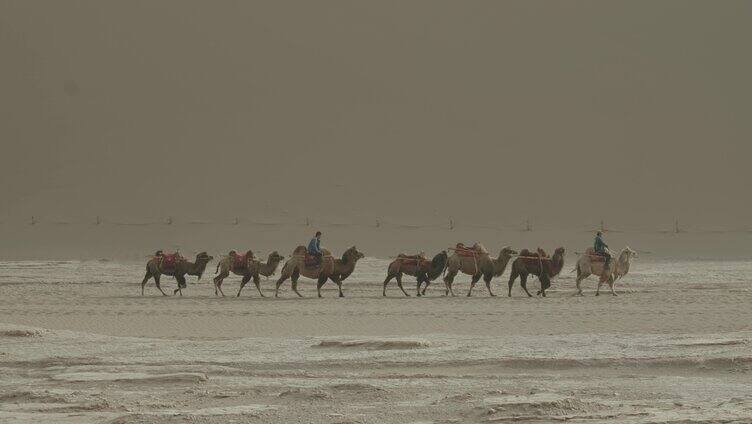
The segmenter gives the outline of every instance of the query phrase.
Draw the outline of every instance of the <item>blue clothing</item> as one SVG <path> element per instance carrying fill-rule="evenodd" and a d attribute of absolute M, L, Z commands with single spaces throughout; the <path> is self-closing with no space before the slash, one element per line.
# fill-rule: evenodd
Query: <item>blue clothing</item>
<path fill-rule="evenodd" d="M 308 253 L 313 255 L 316 254 L 321 254 L 320 244 L 320 240 L 318 238 L 314 237 L 309 243 L 307 249 Z"/>
<path fill-rule="evenodd" d="M 605 253 L 608 247 L 606 243 L 603 240 L 602 236 L 597 234 L 594 243 L 594 248 L 595 252 L 601 253 Z"/>

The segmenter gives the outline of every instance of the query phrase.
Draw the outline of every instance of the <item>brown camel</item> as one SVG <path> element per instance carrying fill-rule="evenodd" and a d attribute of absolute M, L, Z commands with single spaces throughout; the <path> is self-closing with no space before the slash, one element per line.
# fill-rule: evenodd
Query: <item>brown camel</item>
<path fill-rule="evenodd" d="M 431 260 L 426 259 L 423 255 L 414 255 L 410 256 L 401 254 L 388 266 L 387 276 L 383 284 L 383 296 L 386 296 L 386 288 L 389 282 L 395 277 L 398 285 L 406 297 L 410 295 L 402 287 L 402 275 L 405 274 L 412 276 L 417 277 L 417 296 L 425 295 L 426 290 L 431 281 L 435 280 L 446 268 L 448 256 L 446 251 L 442 251 Z M 425 284 L 421 293 L 421 286 L 424 282 Z"/>
<path fill-rule="evenodd" d="M 354 246 L 345 251 L 341 259 L 335 259 L 327 249 L 321 249 L 322 253 L 321 263 L 317 265 L 307 265 L 306 257 L 307 251 L 305 246 L 298 246 L 293 252 L 292 256 L 285 264 L 282 269 L 281 275 L 276 284 L 275 297 L 278 296 L 279 289 L 283 282 L 290 278 L 293 290 L 298 296 L 303 297 L 297 290 L 297 281 L 301 275 L 305 277 L 317 280 L 317 287 L 318 297 L 322 297 L 321 292 L 321 288 L 330 278 L 338 287 L 339 293 L 339 297 L 344 297 L 342 290 L 342 281 L 348 277 L 353 271 L 358 260 L 365 256 Z"/>
<path fill-rule="evenodd" d="M 223 257 L 217 265 L 216 272 L 220 273 L 214 279 L 215 291 L 215 295 L 220 294 L 225 297 L 221 287 L 223 281 L 231 272 L 242 277 L 241 284 L 237 296 L 238 298 L 244 286 L 252 279 L 261 297 L 265 297 L 260 289 L 260 274 L 267 277 L 274 274 L 279 264 L 285 258 L 275 251 L 269 254 L 267 262 L 263 263 L 255 259 L 250 251 L 246 255 L 234 257 L 230 255 Z"/>
<path fill-rule="evenodd" d="M 154 278 L 156 286 L 164 296 L 168 295 L 161 289 L 160 280 L 161 275 L 173 276 L 178 283 L 178 288 L 174 290 L 173 295 L 179 292 L 182 297 L 182 289 L 187 286 L 185 275 L 197 276 L 200 281 L 207 265 L 213 258 L 205 252 L 201 252 L 196 257 L 195 263 L 186 260 L 177 254 L 155 256 L 148 261 L 146 267 L 146 273 L 141 284 L 142 296 L 144 295 L 144 288 L 149 279 Z"/>
<path fill-rule="evenodd" d="M 491 258 L 488 253 L 481 250 L 455 250 L 454 254 L 448 258 L 447 269 L 447 273 L 444 280 L 446 286 L 445 295 L 450 295 L 455 296 L 452 287 L 454 279 L 459 272 L 472 276 L 471 284 L 467 296 L 471 296 L 475 284 L 483 277 L 490 296 L 495 296 L 491 288 L 491 279 L 502 275 L 509 261 L 517 252 L 506 245 L 501 249 L 497 258 Z"/>
<path fill-rule="evenodd" d="M 553 257 L 548 257 L 542 249 L 537 249 L 537 252 L 531 252 L 524 248 L 512 264 L 508 288 L 508 296 L 511 297 L 511 291 L 515 280 L 519 275 L 521 286 L 528 296 L 532 297 L 526 286 L 527 279 L 530 274 L 537 276 L 541 283 L 541 288 L 536 294 L 546 297 L 545 290 L 549 288 L 551 284 L 551 279 L 560 273 L 564 265 L 565 248 L 560 247 L 555 250 Z"/>
<path fill-rule="evenodd" d="M 576 283 L 577 291 L 576 295 L 582 296 L 581 281 L 592 275 L 599 276 L 599 281 L 596 296 L 598 296 L 601 287 L 604 282 L 608 283 L 612 295 L 616 296 L 614 289 L 614 282 L 628 273 L 631 263 L 632 258 L 636 256 L 636 252 L 627 247 L 621 251 L 617 258 L 611 260 L 607 268 L 604 266 L 605 262 L 602 256 L 596 254 L 593 248 L 588 248 L 583 255 L 579 258 L 575 268 L 577 272 Z"/>

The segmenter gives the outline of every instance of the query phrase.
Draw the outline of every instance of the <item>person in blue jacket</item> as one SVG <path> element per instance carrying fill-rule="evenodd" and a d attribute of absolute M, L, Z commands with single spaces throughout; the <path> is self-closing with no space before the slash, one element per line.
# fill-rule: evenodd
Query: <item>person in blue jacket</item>
<path fill-rule="evenodd" d="M 316 257 L 317 264 L 320 264 L 322 260 L 322 254 L 320 246 L 321 237 L 322 233 L 319 231 L 317 231 L 314 238 L 311 239 L 308 245 L 307 250 L 308 254 Z"/>
<path fill-rule="evenodd" d="M 608 267 L 611 259 L 611 255 L 608 246 L 603 239 L 603 233 L 600 231 L 598 231 L 595 238 L 594 244 L 594 248 L 595 252 L 599 254 L 605 257 L 604 267 Z"/>

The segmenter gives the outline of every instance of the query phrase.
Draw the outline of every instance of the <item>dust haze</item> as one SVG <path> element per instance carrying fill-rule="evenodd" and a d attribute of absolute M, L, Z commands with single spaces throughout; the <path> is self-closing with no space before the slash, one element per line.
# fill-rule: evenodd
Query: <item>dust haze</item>
<path fill-rule="evenodd" d="M 70 423 L 362 423 L 367 424 L 529 422 L 687 423 L 752 422 L 752 223 L 750 216 L 752 109 L 752 1 L 311 0 L 0 0 L 0 422 Z M 317 229 L 323 232 L 322 246 L 338 257 L 353 244 L 365 257 L 340 261 L 336 272 L 311 268 L 292 249 L 308 242 Z M 482 243 L 491 255 L 475 254 L 455 277 L 456 262 L 442 274 L 443 252 L 459 243 Z M 267 279 L 246 259 L 225 259 L 231 249 L 265 261 L 274 249 L 286 258 Z M 614 256 L 605 274 L 598 255 L 583 254 L 601 228 Z M 565 258 L 498 255 L 505 245 L 513 250 L 566 248 Z M 203 250 L 215 258 L 209 263 L 170 265 L 157 249 L 193 258 Z M 423 251 L 431 263 L 394 257 Z M 409 277 L 410 266 L 432 271 Z M 175 290 L 189 267 L 187 285 Z"/>
<path fill-rule="evenodd" d="M 0 6 L 0 72 L 1 214 L 5 251 L 25 243 L 45 245 L 45 237 L 18 233 L 33 214 L 43 222 L 90 222 L 98 215 L 110 222 L 150 222 L 172 216 L 178 221 L 228 221 L 240 216 L 296 222 L 308 217 L 321 222 L 444 222 L 450 216 L 462 223 L 494 222 L 515 227 L 528 219 L 549 228 L 579 228 L 605 220 L 619 227 L 670 228 L 675 218 L 698 227 L 749 229 L 751 171 L 749 167 L 752 57 L 750 50 L 752 5 L 748 2 L 530 2 L 387 2 L 249 2 L 147 1 L 107 2 L 1 1 Z M 65 233 L 56 243 L 80 242 Z M 97 246 L 119 243 L 104 236 Z"/>

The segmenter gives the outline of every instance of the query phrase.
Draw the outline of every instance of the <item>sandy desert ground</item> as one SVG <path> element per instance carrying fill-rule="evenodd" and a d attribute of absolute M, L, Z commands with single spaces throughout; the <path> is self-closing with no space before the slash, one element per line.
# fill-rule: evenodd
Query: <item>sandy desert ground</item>
<path fill-rule="evenodd" d="M 287 284 L 281 298 L 261 298 L 250 285 L 241 297 L 215 298 L 209 277 L 196 284 L 192 279 L 184 297 L 162 297 L 151 283 L 144 298 L 138 294 L 144 265 L 130 262 L 45 261 L 0 263 L 0 422 L 113 423 L 159 422 L 194 423 L 245 422 L 383 423 L 526 422 L 750 422 L 752 415 L 752 296 L 749 278 L 752 262 L 688 261 L 638 259 L 631 274 L 617 286 L 618 297 L 594 295 L 595 280 L 586 283 L 586 297 L 573 297 L 572 255 L 546 299 L 527 298 L 517 285 L 511 297 L 490 298 L 481 286 L 472 297 L 443 298 L 442 283 L 433 284 L 425 298 L 403 297 L 393 284 L 386 299 L 380 294 L 386 260 L 369 258 L 360 262 L 355 274 L 345 284 L 346 299 L 337 298 L 333 285 L 327 286 L 324 299 L 316 299 L 313 281 L 301 280 L 303 299 L 296 298 Z M 239 285 L 237 276 L 224 283 L 228 296 Z M 454 286 L 465 292 L 469 277 L 463 277 Z M 267 296 L 272 295 L 273 279 L 262 283 Z M 502 294 L 507 273 L 493 287 Z"/>

